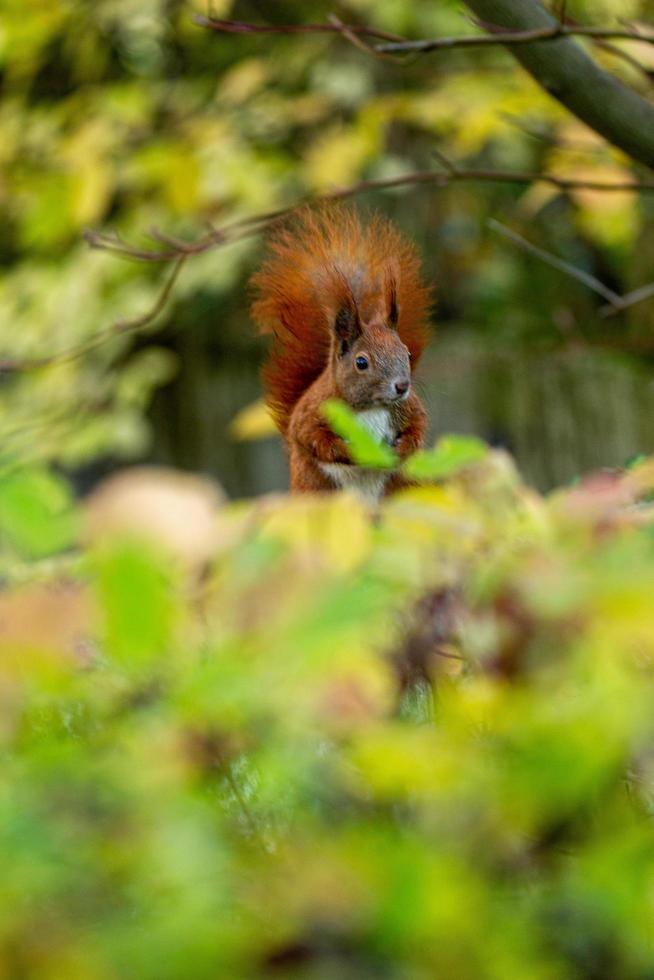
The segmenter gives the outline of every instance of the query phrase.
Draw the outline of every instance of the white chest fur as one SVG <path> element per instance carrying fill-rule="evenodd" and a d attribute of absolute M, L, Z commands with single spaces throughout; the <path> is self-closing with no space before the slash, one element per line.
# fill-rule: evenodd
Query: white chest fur
<path fill-rule="evenodd" d="M 386 483 L 389 477 L 389 473 L 379 470 L 371 470 L 352 465 L 335 463 L 320 463 L 321 469 L 334 483 L 340 489 L 351 489 L 358 493 L 371 503 L 376 503 L 383 492 Z M 391 421 L 390 412 L 385 408 L 365 410 L 357 413 L 358 421 L 380 442 L 392 443 L 396 434 L 393 429 Z"/>
<path fill-rule="evenodd" d="M 388 409 L 382 408 L 377 409 L 368 409 L 357 413 L 357 419 L 361 425 L 369 431 L 380 443 L 385 441 L 391 444 L 396 434 L 392 429 L 390 413 Z"/>

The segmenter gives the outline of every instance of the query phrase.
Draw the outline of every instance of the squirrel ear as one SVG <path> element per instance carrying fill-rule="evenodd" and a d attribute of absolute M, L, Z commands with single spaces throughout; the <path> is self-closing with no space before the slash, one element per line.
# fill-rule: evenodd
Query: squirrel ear
<path fill-rule="evenodd" d="M 356 307 L 348 305 L 340 308 L 335 316 L 334 325 L 334 330 L 337 338 L 346 349 L 350 345 L 361 335 L 361 328 L 358 313 Z"/>
<path fill-rule="evenodd" d="M 386 276 L 385 285 L 385 297 L 388 322 L 391 327 L 397 328 L 399 317 L 399 310 L 397 296 L 397 283 L 394 269 L 389 269 Z"/>
<path fill-rule="evenodd" d="M 361 334 L 362 330 L 357 304 L 350 282 L 338 266 L 334 266 L 333 270 L 336 278 L 336 294 L 338 298 L 333 324 L 335 334 L 340 346 L 341 353 L 345 353 L 349 347 Z"/>

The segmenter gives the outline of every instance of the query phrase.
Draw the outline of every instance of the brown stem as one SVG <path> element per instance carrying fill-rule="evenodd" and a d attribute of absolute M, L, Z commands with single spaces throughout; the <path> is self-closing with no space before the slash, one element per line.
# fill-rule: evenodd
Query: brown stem
<path fill-rule="evenodd" d="M 198 25 L 217 32 L 239 34 L 276 34 L 281 35 L 321 33 L 338 33 L 342 34 L 346 31 L 350 33 L 374 38 L 390 42 L 403 40 L 400 36 L 378 29 L 365 26 L 353 25 L 346 25 L 335 18 L 331 23 L 319 24 L 261 25 L 243 22 L 211 18 L 201 15 L 193 15 L 193 21 Z"/>
<path fill-rule="evenodd" d="M 493 29 L 493 33 L 485 35 L 463 35 L 429 39 L 405 40 L 380 44 L 375 46 L 375 51 L 386 53 L 424 53 L 446 49 L 495 46 L 500 44 L 507 46 L 516 46 L 573 37 L 585 37 L 595 40 L 599 39 L 610 40 L 624 39 L 654 44 L 654 32 L 639 33 L 633 30 L 595 27 L 589 26 L 570 26 L 554 21 L 552 25 L 526 30 L 513 30 Z"/>
<path fill-rule="evenodd" d="M 629 191 L 647 193 L 654 192 L 654 181 L 615 181 L 576 179 L 535 171 L 504 171 L 481 168 L 463 168 L 453 164 L 437 151 L 433 153 L 444 166 L 444 170 L 416 171 L 390 178 L 372 178 L 344 188 L 339 188 L 300 201 L 293 205 L 239 220 L 220 229 L 212 229 L 209 234 L 188 242 L 174 239 L 155 230 L 150 236 L 168 245 L 165 250 L 145 249 L 134 246 L 111 234 L 89 231 L 84 234 L 91 247 L 108 250 L 127 258 L 152 262 L 167 262 L 183 256 L 190 257 L 259 232 L 271 224 L 308 204 L 344 200 L 366 192 L 406 186 L 428 184 L 443 188 L 454 182 L 485 182 L 515 184 L 547 183 L 563 191 L 583 189 L 612 193 Z"/>

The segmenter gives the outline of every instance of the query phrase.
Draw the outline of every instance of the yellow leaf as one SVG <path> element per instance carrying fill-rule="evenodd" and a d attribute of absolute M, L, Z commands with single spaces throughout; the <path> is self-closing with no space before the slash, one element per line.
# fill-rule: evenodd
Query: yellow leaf
<path fill-rule="evenodd" d="M 112 189 L 113 184 L 111 168 L 99 159 L 91 159 L 87 164 L 80 167 L 76 174 L 72 194 L 72 211 L 77 224 L 81 226 L 97 222 L 101 219 L 106 209 Z"/>
<path fill-rule="evenodd" d="M 262 59 L 250 58 L 238 63 L 223 76 L 217 90 L 217 98 L 231 104 L 239 104 L 245 102 L 249 99 L 265 85 L 268 77 L 268 67 Z"/>
<path fill-rule="evenodd" d="M 262 439 L 277 434 L 277 428 L 267 406 L 261 398 L 240 410 L 230 423 L 229 430 L 233 438 L 240 441 L 252 441 Z"/>
<path fill-rule="evenodd" d="M 212 0 L 210 7 L 212 17 L 216 18 L 224 18 L 228 16 L 233 4 L 232 0 Z M 190 0 L 190 7 L 205 17 L 207 14 L 207 5 L 206 0 Z"/>
<path fill-rule="evenodd" d="M 369 552 L 371 544 L 371 533 L 370 518 L 364 502 L 354 495 L 339 493 L 322 496 L 306 495 L 282 498 L 279 503 L 266 517 L 262 528 L 265 534 L 284 541 L 307 567 L 321 566 L 338 573 L 349 571 L 361 563 Z"/>
<path fill-rule="evenodd" d="M 315 190 L 348 184 L 356 178 L 373 153 L 371 142 L 365 133 L 345 128 L 339 125 L 326 131 L 310 148 L 307 154 L 305 166 L 305 178 L 309 186 Z"/>

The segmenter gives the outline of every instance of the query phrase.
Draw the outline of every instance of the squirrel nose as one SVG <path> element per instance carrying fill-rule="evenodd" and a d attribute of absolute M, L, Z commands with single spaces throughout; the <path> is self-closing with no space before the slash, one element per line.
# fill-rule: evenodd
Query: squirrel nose
<path fill-rule="evenodd" d="M 400 380 L 396 381 L 394 386 L 396 393 L 400 396 L 406 394 L 409 388 L 410 382 L 407 380 Z"/>

